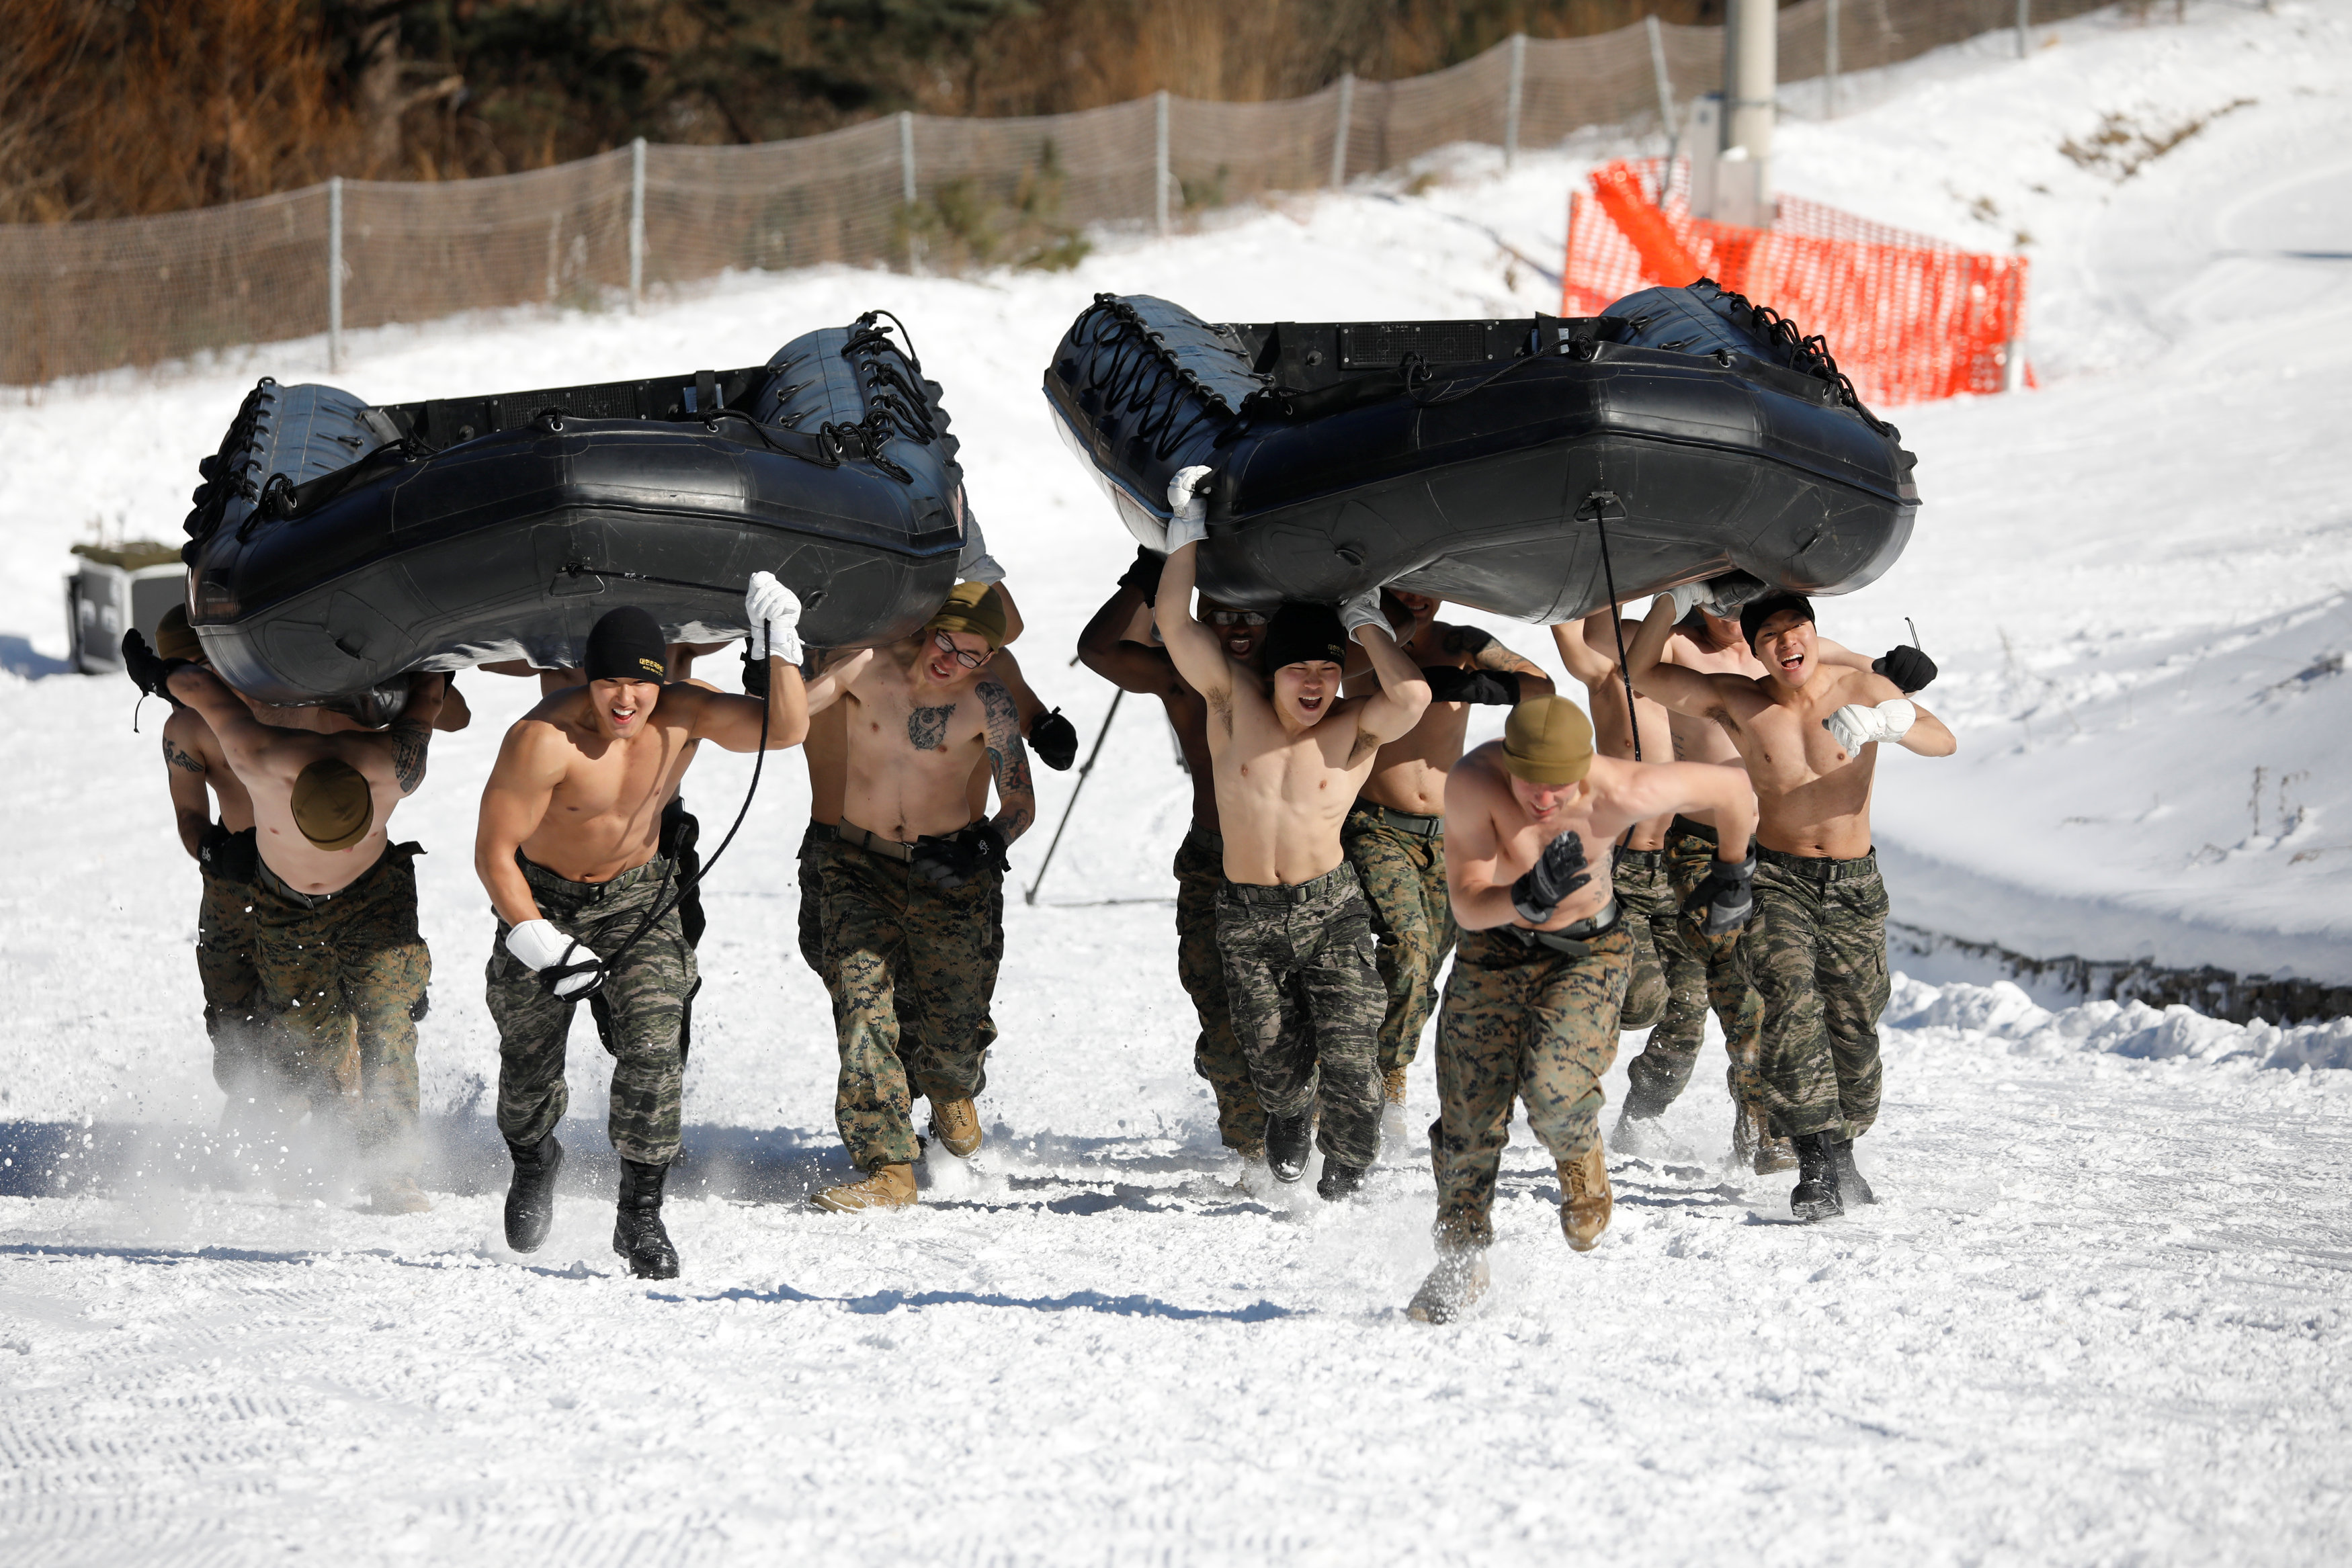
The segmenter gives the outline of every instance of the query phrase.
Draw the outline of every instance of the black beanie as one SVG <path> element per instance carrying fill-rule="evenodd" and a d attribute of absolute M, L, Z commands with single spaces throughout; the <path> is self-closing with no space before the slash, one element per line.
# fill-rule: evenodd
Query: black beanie
<path fill-rule="evenodd" d="M 1808 599 L 1801 595 L 1784 591 L 1769 593 L 1746 604 L 1741 610 L 1740 622 L 1744 641 L 1752 648 L 1758 634 L 1766 621 L 1781 612 L 1795 612 L 1802 621 L 1817 623 L 1817 619 Z"/>
<path fill-rule="evenodd" d="M 667 646 L 659 625 L 646 610 L 625 605 L 607 612 L 594 625 L 588 636 L 583 667 L 588 680 L 667 681 Z"/>
<path fill-rule="evenodd" d="M 1322 660 L 1345 665 L 1349 640 L 1336 610 L 1326 604 L 1286 601 L 1270 619 L 1263 648 L 1263 667 L 1270 673 L 1286 664 Z"/>

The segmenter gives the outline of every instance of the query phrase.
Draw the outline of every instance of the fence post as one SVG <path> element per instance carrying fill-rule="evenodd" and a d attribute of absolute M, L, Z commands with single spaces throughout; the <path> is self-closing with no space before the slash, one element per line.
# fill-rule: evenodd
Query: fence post
<path fill-rule="evenodd" d="M 1824 119 L 1834 118 L 1837 110 L 1837 80 L 1840 70 L 1839 0 L 1826 0 L 1825 26 Z"/>
<path fill-rule="evenodd" d="M 1507 172 L 1515 167 L 1518 148 L 1522 113 L 1526 36 L 1516 32 L 1510 38 L 1510 60 L 1505 119 L 1505 161 Z"/>
<path fill-rule="evenodd" d="M 1343 188 L 1345 182 L 1355 79 L 1352 72 L 1343 74 L 1339 81 L 1329 185 L 1334 190 Z"/>
<path fill-rule="evenodd" d="M 1170 143 L 1171 116 L 1170 92 L 1161 89 L 1155 96 L 1155 212 L 1157 233 L 1162 239 L 1169 235 L 1171 224 L 1170 204 L 1171 177 Z"/>
<path fill-rule="evenodd" d="M 2028 33 L 2031 24 L 2031 0 L 2017 0 L 2015 26 L 2017 42 L 2018 57 L 2022 60 L 2028 57 Z"/>
<path fill-rule="evenodd" d="M 1663 209 L 1671 185 L 1674 164 L 1677 156 L 1680 129 L 1674 115 L 1670 78 L 1663 44 L 1662 26 L 1653 12 L 1644 17 L 1662 122 L 1668 140 L 1666 156 L 1658 180 L 1657 204 Z"/>
<path fill-rule="evenodd" d="M 632 139 L 628 243 L 628 297 L 631 314 L 637 313 L 641 305 L 645 251 L 645 208 L 646 143 L 642 136 Z"/>
<path fill-rule="evenodd" d="M 341 176 L 331 176 L 328 183 L 329 207 L 328 265 L 328 358 L 330 373 L 339 371 L 342 364 L 343 246 L 343 182 Z"/>

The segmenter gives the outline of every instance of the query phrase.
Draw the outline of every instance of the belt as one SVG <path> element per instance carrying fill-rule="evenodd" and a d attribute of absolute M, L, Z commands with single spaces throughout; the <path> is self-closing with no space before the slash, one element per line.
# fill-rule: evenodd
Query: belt
<path fill-rule="evenodd" d="M 1678 814 L 1673 820 L 1670 831 L 1673 834 L 1693 836 L 1702 839 L 1710 844 L 1717 842 L 1718 836 L 1716 829 Z"/>
<path fill-rule="evenodd" d="M 315 910 L 325 906 L 336 898 L 356 887 L 394 856 L 409 856 L 425 852 L 420 843 L 412 841 L 395 844 L 388 844 L 377 860 L 341 888 L 324 894 L 306 894 L 291 887 L 264 862 L 257 859 L 256 882 L 277 895 L 309 909 Z"/>
<path fill-rule="evenodd" d="M 1336 890 L 1343 878 L 1351 885 L 1355 879 L 1352 867 L 1344 861 L 1330 872 L 1299 884 L 1254 884 L 1225 881 L 1221 891 L 1244 903 L 1265 904 L 1297 904 L 1307 902 Z"/>
<path fill-rule="evenodd" d="M 1859 857 L 1843 859 L 1820 856 L 1803 856 L 1757 846 L 1756 852 L 1759 863 L 1772 865 L 1811 881 L 1826 883 L 1876 873 L 1874 848 Z"/>
<path fill-rule="evenodd" d="M 887 860 L 906 863 L 911 862 L 913 846 L 909 843 L 885 838 L 867 830 L 850 823 L 845 818 L 838 825 L 836 831 L 839 841 Z"/>
<path fill-rule="evenodd" d="M 811 821 L 803 836 L 803 844 L 821 843 L 837 839 L 839 835 L 837 827 L 832 823 Z"/>
<path fill-rule="evenodd" d="M 657 878 L 667 873 L 669 862 L 658 854 L 637 865 L 627 868 L 603 882 L 592 883 L 567 878 L 552 869 L 529 859 L 518 849 L 515 859 L 528 879 L 554 883 L 553 890 L 574 894 L 593 901 L 612 895 L 649 878 Z"/>
<path fill-rule="evenodd" d="M 1372 816 L 1384 825 L 1397 831 L 1427 839 L 1443 837 L 1444 823 L 1443 814 L 1422 814 L 1407 812 L 1375 803 L 1359 801 L 1352 810 Z"/>
<path fill-rule="evenodd" d="M 1525 947 L 1539 946 L 1573 956 L 1588 956 L 1591 949 L 1586 938 L 1598 937 L 1615 928 L 1622 914 L 1617 902 L 1613 897 L 1601 910 L 1593 915 L 1556 931 L 1539 931 L 1516 925 L 1507 925 L 1498 928 L 1517 937 Z"/>
<path fill-rule="evenodd" d="M 1628 849 L 1622 849 L 1616 852 L 1614 865 L 1619 871 L 1630 867 L 1639 871 L 1654 872 L 1661 867 L 1664 852 L 1661 850 L 1636 851 Z"/>

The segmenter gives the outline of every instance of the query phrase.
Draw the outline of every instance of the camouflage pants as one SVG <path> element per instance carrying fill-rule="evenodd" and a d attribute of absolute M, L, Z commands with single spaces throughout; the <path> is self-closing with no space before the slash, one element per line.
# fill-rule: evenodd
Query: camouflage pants
<path fill-rule="evenodd" d="M 823 896 L 824 850 L 838 836 L 834 825 L 812 821 L 805 831 L 798 853 L 799 902 L 798 919 L 799 947 L 806 966 L 822 980 L 824 977 L 822 902 Z"/>
<path fill-rule="evenodd" d="M 1378 812 L 1360 807 L 1349 813 L 1343 827 L 1343 845 L 1370 905 L 1377 945 L 1376 962 L 1388 998 L 1379 1037 L 1379 1066 L 1383 1073 L 1409 1066 L 1416 1057 L 1422 1035 L 1438 1003 L 1437 977 L 1458 937 L 1447 888 L 1443 832 L 1426 836 L 1399 828 Z"/>
<path fill-rule="evenodd" d="M 1633 961 L 1633 937 L 1622 925 L 1588 940 L 1582 956 L 1525 945 L 1504 930 L 1465 933 L 1447 985 L 1439 1023 L 1437 1070 L 1442 1114 L 1430 1129 L 1438 1186 L 1437 1235 L 1449 1246 L 1483 1247 L 1492 1241 L 1491 1205 L 1515 1098 L 1524 1103 L 1534 1132 L 1557 1161 L 1576 1157 L 1599 1139 L 1600 1080 L 1614 1060 L 1618 1040 L 1617 1022 Z"/>
<path fill-rule="evenodd" d="M 1216 903 L 1216 934 L 1235 1035 L 1244 1049 L 1258 1101 L 1268 1115 L 1296 1117 L 1320 1109 L 1318 1145 L 1330 1162 L 1367 1167 L 1377 1158 L 1381 1092 L 1377 1064 L 1377 1034 L 1384 1008 L 1368 908 L 1351 867 L 1344 862 L 1330 873 L 1295 886 L 1263 886 L 1223 882 Z"/>
<path fill-rule="evenodd" d="M 256 1074 L 264 1071 L 258 1032 L 264 1022 L 258 1010 L 254 891 L 251 883 L 203 873 L 195 959 L 203 995 L 205 1025 L 213 1049 L 212 1073 L 217 1087 L 238 1101 L 253 1092 Z"/>
<path fill-rule="evenodd" d="M 975 1097 L 985 1088 L 984 1060 L 994 1035 L 988 1015 L 1001 952 L 1001 878 L 992 872 L 953 891 L 944 891 L 910 865 L 835 840 L 823 850 L 824 954 L 840 1056 L 835 1110 L 837 1126 L 855 1163 L 866 1170 L 911 1162 L 919 1151 L 912 1122 L 912 1100 L 919 1094 L 933 1102 Z"/>
<path fill-rule="evenodd" d="M 1618 1022 L 1621 1032 L 1646 1029 L 1657 1024 L 1668 1004 L 1670 990 L 1663 965 L 1664 948 L 1678 911 L 1663 862 L 1662 852 L 1625 851 L 1616 854 L 1613 883 L 1622 922 L 1633 943 L 1633 966 Z"/>
<path fill-rule="evenodd" d="M 680 1146 L 683 1033 L 688 1004 L 699 980 L 697 961 L 674 905 L 622 953 L 652 908 L 669 896 L 662 876 L 667 862 L 658 857 L 600 884 L 571 881 L 517 855 L 542 917 L 601 956 L 619 958 L 592 1002 L 602 1041 L 614 1059 L 608 1105 L 608 1135 L 617 1154 L 642 1164 L 667 1165 L 677 1157 Z M 569 1106 L 564 1061 L 576 1001 L 557 998 L 504 945 L 509 927 L 500 921 L 486 971 L 488 1008 L 499 1031 L 500 1069 L 497 1116 L 501 1134 L 513 1144 L 534 1145 L 557 1129 Z"/>
<path fill-rule="evenodd" d="M 1871 1128 L 1880 1105 L 1882 1072 L 1875 1024 L 1890 996 L 1885 937 L 1888 901 L 1873 854 L 1844 861 L 1806 858 L 1759 849 L 1751 932 L 1745 942 L 1747 966 L 1763 1007 L 1758 1066 L 1762 1095 L 1776 1135 L 1801 1136 L 1830 1129 L 1851 1140 Z"/>
<path fill-rule="evenodd" d="M 414 859 L 419 845 L 389 845 L 374 865 L 341 891 L 314 899 L 293 893 L 265 869 L 251 886 L 258 1001 L 269 1025 L 256 1035 L 266 1074 L 289 1096 L 307 1096 L 315 1110 L 343 1120 L 363 1149 L 382 1148 L 414 1133 L 419 1112 L 415 1022 L 423 1011 L 430 973 L 430 956 L 419 933 Z"/>
<path fill-rule="evenodd" d="M 1199 1025 L 1193 1058 L 1194 1071 L 1210 1085 L 1216 1102 L 1221 1143 L 1234 1149 L 1264 1142 L 1265 1115 L 1250 1076 L 1248 1060 L 1234 1029 L 1227 998 L 1223 961 L 1217 944 L 1217 898 L 1223 883 L 1222 839 L 1195 827 L 1183 839 L 1174 861 L 1179 978 L 1194 1005 Z"/>
<path fill-rule="evenodd" d="M 1704 915 L 1680 917 L 1660 930 L 1658 937 L 1668 993 L 1665 1008 L 1642 1053 L 1628 1064 L 1628 1113 L 1651 1117 L 1662 1113 L 1686 1087 L 1704 1040 L 1706 1013 L 1711 1006 L 1723 1030 L 1728 1056 L 1727 1086 L 1734 1103 L 1744 1107 L 1761 1105 L 1761 1085 L 1755 1071 L 1763 1007 L 1748 980 L 1741 955 L 1745 926 L 1712 937 L 1704 932 Z M 1665 852 L 1671 892 L 1677 906 L 1696 892 L 1717 854 L 1715 839 L 1678 831 L 1670 836 Z"/>

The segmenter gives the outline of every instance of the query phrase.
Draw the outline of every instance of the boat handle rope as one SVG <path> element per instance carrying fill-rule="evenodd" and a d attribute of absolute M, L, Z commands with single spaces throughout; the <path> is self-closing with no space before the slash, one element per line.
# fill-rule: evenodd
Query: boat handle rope
<path fill-rule="evenodd" d="M 1612 502 L 1624 510 L 1623 504 L 1613 491 L 1596 489 L 1588 494 L 1584 504 L 1592 509 L 1602 562 L 1617 648 L 1620 672 L 1626 691 L 1628 727 L 1635 762 L 1643 761 L 1636 709 L 1636 696 L 1631 675 L 1613 579 L 1613 570 L 1605 527 L 1605 507 Z M 1628 846 L 1636 824 L 1630 824 L 1616 847 L 1621 851 Z"/>

